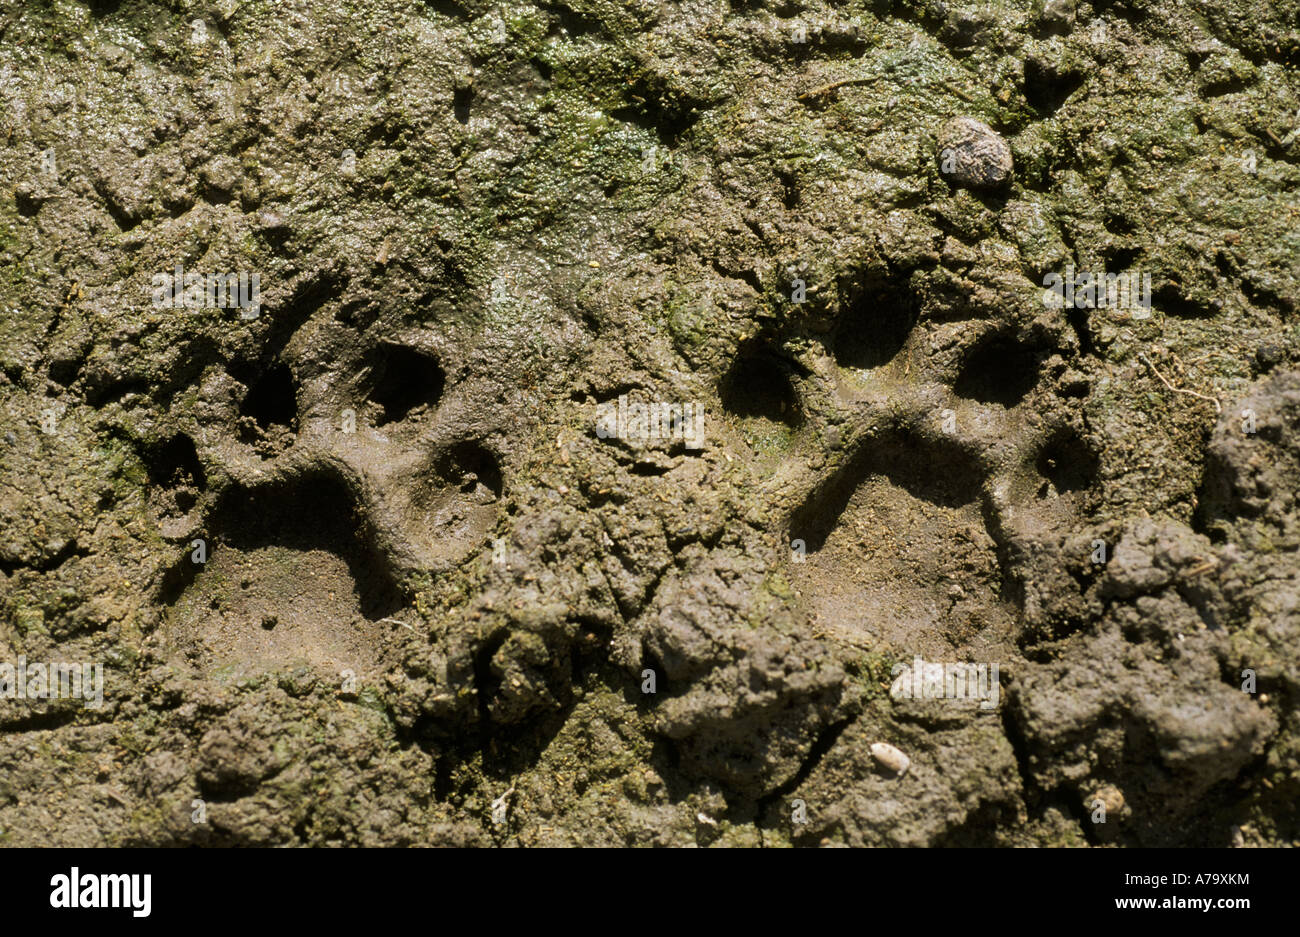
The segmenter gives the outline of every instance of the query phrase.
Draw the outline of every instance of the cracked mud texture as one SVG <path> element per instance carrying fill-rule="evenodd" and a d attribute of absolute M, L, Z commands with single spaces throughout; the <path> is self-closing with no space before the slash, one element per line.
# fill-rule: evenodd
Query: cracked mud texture
<path fill-rule="evenodd" d="M 0 661 L 102 661 L 106 703 L 0 699 L 0 843 L 25 844 L 706 845 L 1296 845 L 1300 796 L 1300 7 L 1295 0 L 952 2 L 279 2 L 4 1 L 0 29 Z M 1000 664 L 1000 706 L 890 698 L 891 668 L 914 658 Z M 598 437 L 596 406 L 619 399 L 702 404 L 706 446 Z M 1045 306 L 1042 277 L 1066 269 L 1151 274 L 1152 314 Z M 157 308 L 151 282 L 175 269 L 259 274 L 262 310 Z M 952 120 L 988 125 L 961 165 L 1002 185 L 973 189 L 943 174 L 940 139 Z M 899 777 L 870 756 L 880 741 L 911 759 Z"/>

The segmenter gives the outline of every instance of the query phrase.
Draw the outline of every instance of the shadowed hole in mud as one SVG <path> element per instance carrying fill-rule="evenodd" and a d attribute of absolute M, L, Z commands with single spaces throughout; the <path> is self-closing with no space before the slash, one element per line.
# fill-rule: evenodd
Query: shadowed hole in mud
<path fill-rule="evenodd" d="M 1044 352 L 1021 343 L 1007 335 L 999 333 L 978 341 L 968 353 L 953 387 L 953 392 L 960 397 L 1010 408 L 1019 404 L 1037 383 Z"/>
<path fill-rule="evenodd" d="M 1096 354 L 1096 347 L 1092 335 L 1089 319 L 1089 310 L 1072 307 L 1066 307 L 1065 311 L 1067 321 L 1078 339 L 1080 355 L 1089 356 Z"/>
<path fill-rule="evenodd" d="M 491 637 L 475 651 L 472 662 L 476 700 L 479 712 L 480 730 L 484 733 L 488 732 L 491 724 L 490 705 L 492 701 L 499 693 L 503 678 L 492 666 L 492 660 L 503 645 L 509 634 L 504 631 Z"/>
<path fill-rule="evenodd" d="M 180 484 L 192 485 L 201 490 L 206 486 L 205 474 L 199 461 L 193 440 L 187 434 L 178 434 L 169 438 L 156 447 L 145 451 L 145 459 L 150 483 L 166 487 L 173 487 Z"/>
<path fill-rule="evenodd" d="M 280 362 L 273 366 L 255 382 L 241 404 L 241 415 L 253 418 L 259 428 L 265 431 L 277 426 L 297 431 L 297 419 L 296 389 L 292 373 L 286 363 Z"/>
<path fill-rule="evenodd" d="M 724 409 L 741 418 L 761 418 L 793 428 L 801 422 L 797 397 L 790 379 L 787 366 L 773 353 L 759 348 L 743 348 L 720 383 L 719 392 Z"/>
<path fill-rule="evenodd" d="M 86 389 L 86 401 L 89 406 L 98 409 L 123 399 L 129 395 L 135 395 L 141 398 L 147 396 L 150 390 L 149 382 L 142 378 L 128 377 L 97 384 Z M 143 401 L 136 400 L 137 405 Z"/>
<path fill-rule="evenodd" d="M 1100 466 L 1099 458 L 1092 448 L 1071 429 L 1057 434 L 1042 448 L 1036 460 L 1035 469 L 1060 494 L 1085 490 L 1096 482 Z M 1046 496 L 1045 486 L 1039 491 L 1040 496 Z"/>
<path fill-rule="evenodd" d="M 82 362 L 81 358 L 69 359 L 65 358 L 51 362 L 47 372 L 49 379 L 60 386 L 69 387 L 76 379 L 82 368 Z"/>
<path fill-rule="evenodd" d="M 1114 272 L 1129 271 L 1142 254 L 1142 249 L 1135 247 L 1123 247 L 1118 246 L 1107 249 L 1103 253 L 1105 270 Z M 1118 228 L 1124 226 L 1119 219 L 1111 218 L 1109 222 L 1108 230 L 1114 231 Z"/>
<path fill-rule="evenodd" d="M 886 284 L 851 284 L 841 290 L 843 312 L 831 336 L 831 351 L 837 363 L 842 367 L 869 369 L 883 366 L 892 361 L 903 348 L 916 322 L 918 306 L 909 291 Z"/>
<path fill-rule="evenodd" d="M 630 103 L 608 112 L 614 119 L 626 122 L 655 134 L 663 145 L 674 148 L 679 141 L 697 122 L 702 101 L 694 101 L 669 85 L 660 76 L 642 76 L 636 78 L 624 95 Z"/>
<path fill-rule="evenodd" d="M 781 169 L 776 173 L 781 187 L 781 199 L 783 206 L 787 209 L 793 209 L 799 206 L 801 199 L 800 187 L 797 175 L 793 170 Z"/>
<path fill-rule="evenodd" d="M 429 10 L 450 18 L 467 20 L 472 18 L 470 12 L 462 5 L 454 0 L 424 0 L 424 4 Z"/>
<path fill-rule="evenodd" d="M 1042 115 L 1050 115 L 1056 112 L 1074 92 L 1080 88 L 1086 79 L 1086 75 L 1079 71 L 1067 70 L 1060 72 L 1030 57 L 1024 64 L 1024 95 L 1029 104 Z"/>
<path fill-rule="evenodd" d="M 440 401 L 445 385 L 445 375 L 435 358 L 414 349 L 397 345 L 385 345 L 377 349 L 372 359 L 370 398 L 383 409 L 375 424 L 382 425 L 406 419 L 422 408 L 431 412 Z"/>
<path fill-rule="evenodd" d="M 453 112 L 457 121 L 462 124 L 468 124 L 474 93 L 473 89 L 468 87 L 454 88 L 453 95 Z"/>
<path fill-rule="evenodd" d="M 503 489 L 502 475 L 495 456 L 476 442 L 462 442 L 452 447 L 435 462 L 435 470 L 441 479 L 459 488 L 461 494 L 471 494 L 485 490 L 494 498 L 500 497 Z"/>
<path fill-rule="evenodd" d="M 193 440 L 187 434 L 176 434 L 153 448 L 146 449 L 142 455 L 149 482 L 149 498 L 156 512 L 161 516 L 189 513 L 206 487 L 206 476 L 198 457 Z"/>
<path fill-rule="evenodd" d="M 549 38 L 563 33 L 571 42 L 585 35 L 605 33 L 604 24 L 595 16 L 575 11 L 570 5 L 563 3 L 542 3 L 538 5 L 552 16 L 552 22 L 547 34 Z"/>
<path fill-rule="evenodd" d="M 335 673 L 350 668 L 359 674 L 375 665 L 382 642 L 382 628 L 375 623 L 402 608 L 402 598 L 383 557 L 373 548 L 367 524 L 359 517 L 351 493 L 341 481 L 327 476 L 312 476 L 251 490 L 231 489 L 224 494 L 207 527 L 207 563 L 199 567 L 187 553 L 170 575 L 162 597 L 169 605 L 169 642 L 177 652 L 211 672 L 254 673 L 302 661 Z"/>
<path fill-rule="evenodd" d="M 1202 319 L 1214 317 L 1222 312 L 1222 308 L 1209 305 L 1202 305 L 1186 297 L 1183 291 L 1178 285 L 1170 283 L 1161 286 L 1152 293 L 1152 301 L 1155 306 L 1170 316 L 1187 319 Z"/>
<path fill-rule="evenodd" d="M 1225 460 L 1223 453 L 1212 448 L 1207 452 L 1196 500 L 1197 506 L 1193 514 L 1191 525 L 1194 531 L 1205 536 L 1217 547 L 1228 543 L 1233 526 L 1241 517 L 1256 514 L 1258 510 L 1244 503 L 1241 495 L 1245 493 L 1237 490 L 1234 471 L 1230 461 Z"/>

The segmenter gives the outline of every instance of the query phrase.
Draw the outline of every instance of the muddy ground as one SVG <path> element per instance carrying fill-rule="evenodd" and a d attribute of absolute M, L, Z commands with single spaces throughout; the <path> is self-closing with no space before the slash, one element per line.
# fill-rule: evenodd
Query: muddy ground
<path fill-rule="evenodd" d="M 80 699 L 0 698 L 0 841 L 8 845 L 1268 845 L 1300 842 L 1300 4 L 1295 0 L 897 2 L 569 0 L 562 2 L 2 0 L 0 36 L 0 660 L 101 663 L 103 706 Z M 997 705 L 891 694 L 894 675 L 915 658 L 999 666 Z M 1150 275 L 1150 310 L 1044 303 L 1044 278 L 1067 269 Z M 258 275 L 260 307 L 173 308 L 156 301 L 157 277 L 175 270 Z M 701 406 L 705 443 L 601 433 L 597 415 L 617 401 Z M 878 742 L 904 753 L 906 772 L 871 754 Z"/>

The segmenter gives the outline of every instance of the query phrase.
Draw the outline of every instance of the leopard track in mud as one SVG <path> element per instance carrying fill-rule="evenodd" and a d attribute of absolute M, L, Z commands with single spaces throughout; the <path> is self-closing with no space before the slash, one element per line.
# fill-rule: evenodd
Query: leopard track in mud
<path fill-rule="evenodd" d="M 0 842 L 9 845 L 1297 845 L 1300 780 L 1300 8 L 1295 0 L 1036 2 L 1025 0 L 417 2 L 0 2 L 0 660 L 102 663 L 104 700 L 0 698 Z M 905 698 L 895 681 L 916 660 L 997 667 L 994 699 Z M 1149 275 L 1149 305 L 1123 308 L 1048 301 L 1045 285 L 1071 271 Z M 600 413 L 659 403 L 702 410 L 704 442 L 600 430 Z M 194 276 L 256 274 L 258 303 L 159 303 L 158 282 L 179 267 Z"/>

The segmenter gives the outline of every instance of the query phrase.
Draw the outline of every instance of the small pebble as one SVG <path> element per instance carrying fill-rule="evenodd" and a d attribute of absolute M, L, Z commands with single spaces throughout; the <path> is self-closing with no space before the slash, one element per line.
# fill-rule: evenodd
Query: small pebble
<path fill-rule="evenodd" d="M 1113 785 L 1103 785 L 1094 792 L 1087 800 L 1087 809 L 1092 810 L 1095 801 L 1101 801 L 1104 806 L 1108 816 L 1116 816 L 1122 811 L 1125 805 L 1125 800 L 1121 791 Z"/>
<path fill-rule="evenodd" d="M 907 755 L 897 748 L 887 743 L 879 742 L 871 745 L 870 752 L 873 758 L 882 766 L 892 771 L 897 775 L 901 776 L 906 773 L 910 766 L 910 760 Z"/>
<path fill-rule="evenodd" d="M 953 184 L 970 188 L 993 189 L 1004 185 L 1011 179 L 1013 168 L 1012 153 L 1006 140 L 986 124 L 969 117 L 957 117 L 945 124 L 940 132 L 938 157 L 941 171 Z"/>
<path fill-rule="evenodd" d="M 1277 343 L 1267 342 L 1258 346 L 1255 353 L 1255 361 L 1260 372 L 1267 372 L 1282 362 L 1284 354 L 1282 346 Z"/>

